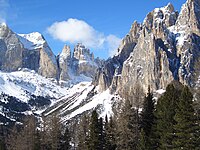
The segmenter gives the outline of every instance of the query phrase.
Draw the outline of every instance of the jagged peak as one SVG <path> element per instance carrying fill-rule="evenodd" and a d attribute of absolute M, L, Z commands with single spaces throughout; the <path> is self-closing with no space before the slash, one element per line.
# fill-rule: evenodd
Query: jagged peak
<path fill-rule="evenodd" d="M 23 44 L 25 48 L 30 50 L 40 48 L 42 48 L 46 42 L 46 41 L 41 33 L 37 32 L 31 32 L 33 33 L 25 34 L 18 34 L 18 36 L 20 40 Z"/>
<path fill-rule="evenodd" d="M 7 24 L 5 22 L 1 22 L 0 25 L 1 26 L 7 27 Z"/>
<path fill-rule="evenodd" d="M 174 25 L 177 19 L 177 11 L 175 11 L 174 6 L 170 3 L 169 2 L 166 6 L 159 8 L 155 8 L 154 10 L 147 14 L 147 15 L 144 20 L 143 25 L 149 30 L 153 29 L 160 28 L 161 25 L 162 27 L 162 23 L 165 27 L 169 27 L 173 25 Z"/>
<path fill-rule="evenodd" d="M 180 13 L 178 18 L 176 24 L 177 31 L 186 31 L 188 33 L 192 32 L 198 35 L 200 35 L 200 31 L 199 33 L 200 27 L 200 1 L 198 0 L 187 0 L 185 4 L 182 5 Z"/>
<path fill-rule="evenodd" d="M 64 59 L 71 58 L 71 51 L 70 46 L 69 46 L 65 44 L 60 55 L 58 55 Z"/>
<path fill-rule="evenodd" d="M 62 53 L 70 53 L 71 51 L 70 46 L 65 44 L 63 48 Z"/>
<path fill-rule="evenodd" d="M 0 25 L 0 39 L 3 39 L 8 36 L 9 33 L 13 34 L 12 30 L 11 30 L 5 22 L 1 22 Z"/>
<path fill-rule="evenodd" d="M 174 6 L 170 3 L 169 3 L 165 6 L 160 8 L 156 8 L 154 9 L 154 13 L 159 13 L 159 11 L 162 11 L 163 14 L 169 13 L 173 13 L 174 11 Z"/>

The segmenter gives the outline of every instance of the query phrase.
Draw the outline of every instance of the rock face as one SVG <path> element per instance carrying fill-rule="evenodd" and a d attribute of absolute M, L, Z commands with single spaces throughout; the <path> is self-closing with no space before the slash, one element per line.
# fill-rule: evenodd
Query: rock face
<path fill-rule="evenodd" d="M 15 71 L 21 68 L 27 68 L 31 70 L 34 70 L 42 76 L 50 78 L 54 78 L 58 80 L 62 80 L 67 81 L 72 79 L 73 80 L 75 75 L 76 77 L 83 75 L 86 77 L 93 78 L 95 74 L 96 69 L 103 64 L 103 61 L 98 58 L 95 59 L 93 53 L 90 53 L 90 50 L 80 43 L 76 45 L 72 54 L 69 46 L 65 45 L 61 53 L 56 57 L 51 50 L 49 46 L 42 35 L 38 32 L 34 32 L 29 34 L 17 34 L 13 32 L 9 28 L 4 22 L 0 26 L 0 70 L 7 72 Z"/>
<path fill-rule="evenodd" d="M 6 24 L 2 23 L 0 26 L 0 57 L 1 55 L 0 62 L 0 67 L 2 71 L 9 71 L 7 72 L 15 71 L 21 68 L 27 68 L 33 70 L 46 77 L 55 78 L 57 78 L 57 72 L 58 74 L 56 59 L 53 53 L 45 40 L 42 35 L 36 32 L 35 33 L 18 35 L 10 30 Z"/>
<path fill-rule="evenodd" d="M 103 61 L 97 58 L 95 60 L 93 53 L 90 53 L 90 50 L 80 43 L 78 43 L 75 47 L 73 53 L 73 55 L 71 55 L 71 52 L 70 47 L 65 45 L 63 49 L 61 54 L 59 54 L 57 58 L 59 63 L 60 77 L 61 80 L 67 81 L 71 79 L 73 79 L 74 76 L 79 76 L 83 75 L 87 77 L 93 78 L 98 67 L 102 65 L 103 63 Z"/>
<path fill-rule="evenodd" d="M 172 80 L 178 80 L 184 84 L 194 87 L 200 75 L 200 37 L 199 39 L 200 31 L 200 0 L 187 0 L 186 4 L 183 5 L 180 14 L 174 10 L 172 3 L 164 7 L 155 9 L 147 15 L 142 24 L 134 22 L 128 35 L 123 40 L 117 54 L 112 58 L 106 61 L 105 65 L 101 68 L 99 68 L 94 81 L 93 80 L 94 85 L 98 85 L 100 90 L 103 91 L 110 87 L 112 92 L 117 92 L 123 97 L 125 97 L 125 93 L 130 92 L 136 84 L 140 84 L 145 91 L 146 91 L 149 85 L 153 90 L 164 89 Z"/>
<path fill-rule="evenodd" d="M 20 42 L 16 34 L 11 31 L 7 26 L 6 24 L 2 23 L 0 26 L 0 49 L 1 47 L 0 53 L 1 57 L 0 58 L 0 66 L 1 70 L 10 71 L 16 70 L 20 67 L 22 66 L 23 49 L 23 45 Z"/>
<path fill-rule="evenodd" d="M 71 60 L 71 51 L 69 46 L 65 45 L 64 46 L 64 47 L 61 53 L 58 57 L 59 60 L 58 61 L 60 72 L 60 80 L 69 80 L 70 78 L 68 72 L 69 66 L 70 68 Z"/>

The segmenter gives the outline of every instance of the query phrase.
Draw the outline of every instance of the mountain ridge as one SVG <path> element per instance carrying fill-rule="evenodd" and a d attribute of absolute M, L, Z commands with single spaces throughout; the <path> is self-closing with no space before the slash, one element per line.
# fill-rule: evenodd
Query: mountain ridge
<path fill-rule="evenodd" d="M 79 43 L 75 46 L 74 51 L 71 51 L 70 47 L 65 45 L 61 53 L 56 56 L 52 53 L 52 56 L 57 65 L 50 65 L 50 71 L 48 65 L 50 59 L 51 64 L 54 62 L 45 50 L 41 49 L 45 56 L 40 57 L 46 57 L 42 65 L 47 72 L 40 72 L 40 68 L 38 64 L 33 67 L 38 69 L 33 69 L 42 76 L 55 78 L 60 87 L 66 90 L 67 94 L 62 97 L 55 97 L 51 104 L 40 112 L 47 116 L 54 113 L 58 114 L 62 117 L 64 122 L 86 111 L 90 111 L 96 108 L 103 117 L 107 114 L 111 115 L 120 103 L 122 101 L 133 93 L 138 84 L 145 94 L 146 90 L 147 92 L 149 85 L 156 95 L 163 92 L 167 85 L 174 80 L 178 81 L 187 86 L 193 89 L 199 88 L 200 68 L 199 64 L 200 60 L 200 17 L 199 13 L 200 8 L 200 4 L 198 0 L 187 0 L 179 13 L 175 11 L 173 5 L 169 3 L 168 5 L 161 8 L 156 8 L 146 15 L 143 23 L 139 23 L 134 21 L 128 34 L 123 39 L 117 53 L 113 57 L 103 61 L 99 59 L 95 59 L 93 54 L 83 45 Z M 16 35 L 4 28 L 0 28 L 0 42 L 2 49 L 0 56 L 4 56 L 4 51 L 6 54 L 5 43 L 9 43 L 9 38 L 6 39 L 7 34 L 10 34 L 18 47 L 23 49 L 23 43 L 20 43 Z M 33 42 L 26 45 L 30 46 L 32 44 L 37 47 L 32 51 L 26 51 L 26 56 L 31 56 L 29 53 L 35 51 L 33 55 L 38 62 L 37 56 L 41 55 L 37 49 L 41 43 L 36 41 L 36 46 Z M 51 69 L 54 69 L 52 74 L 55 76 L 50 76 Z M 33 68 L 28 66 L 29 69 Z M 50 48 L 48 49 L 52 52 Z"/>

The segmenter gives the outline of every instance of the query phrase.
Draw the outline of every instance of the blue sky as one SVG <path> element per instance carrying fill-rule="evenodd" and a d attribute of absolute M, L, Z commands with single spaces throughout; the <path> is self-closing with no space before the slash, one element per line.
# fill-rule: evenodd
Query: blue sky
<path fill-rule="evenodd" d="M 58 54 L 62 49 L 64 44 L 71 45 L 71 48 L 78 41 L 86 44 L 94 52 L 95 56 L 106 58 L 110 55 L 114 47 L 118 44 L 119 40 L 125 36 L 128 32 L 132 23 L 136 20 L 141 23 L 146 15 L 155 8 L 167 5 L 169 2 L 173 4 L 176 10 L 180 11 L 181 5 L 187 0 L 138 0 L 102 0 L 98 1 L 94 0 L 0 0 L 0 21 L 3 19 L 14 32 L 19 33 L 28 33 L 37 31 L 43 34 L 55 54 Z M 68 33 L 73 30 L 73 33 Z"/>

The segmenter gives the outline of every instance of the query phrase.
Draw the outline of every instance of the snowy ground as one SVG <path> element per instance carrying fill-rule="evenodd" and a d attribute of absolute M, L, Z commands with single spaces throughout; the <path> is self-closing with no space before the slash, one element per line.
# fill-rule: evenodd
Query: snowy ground
<path fill-rule="evenodd" d="M 62 117 L 63 122 L 72 118 L 86 111 L 90 110 L 99 106 L 101 107 L 101 112 L 100 116 L 104 116 L 107 114 L 109 117 L 112 113 L 112 99 L 114 96 L 110 94 L 110 90 L 107 90 L 102 93 L 98 92 L 98 88 L 94 89 L 94 85 L 91 84 L 91 79 L 84 77 L 85 76 L 74 77 L 72 82 L 71 80 L 63 86 L 63 83 L 60 87 L 55 79 L 50 79 L 43 77 L 39 75 L 33 71 L 26 69 L 22 69 L 22 70 L 10 73 L 0 72 L 0 92 L 13 96 L 17 98 L 21 101 L 27 103 L 30 98 L 30 95 L 34 94 L 32 95 L 47 97 L 51 97 L 51 104 L 48 108 L 44 108 L 41 110 L 36 109 L 34 113 L 39 114 L 45 112 L 45 115 L 50 115 L 51 113 L 58 112 Z M 88 96 L 92 91 L 96 93 L 88 98 Z M 26 112 L 30 114 L 33 112 Z M 61 81 L 62 83 L 65 81 Z"/>

